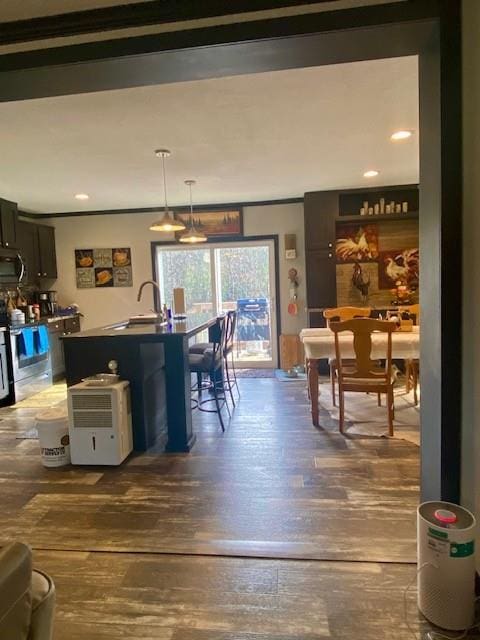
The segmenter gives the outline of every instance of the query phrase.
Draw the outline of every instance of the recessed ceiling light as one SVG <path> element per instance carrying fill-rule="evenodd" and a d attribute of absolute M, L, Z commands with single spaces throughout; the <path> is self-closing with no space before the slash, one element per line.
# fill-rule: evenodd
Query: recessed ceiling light
<path fill-rule="evenodd" d="M 89 199 L 89 195 L 84 193 L 79 193 L 74 195 L 75 199 L 80 200 L 87 200 Z"/>
<path fill-rule="evenodd" d="M 391 140 L 396 141 L 407 139 L 411 137 L 414 131 L 410 130 L 401 130 L 394 132 L 391 136 Z"/>
<path fill-rule="evenodd" d="M 375 177 L 379 175 L 379 171 L 375 170 L 368 170 L 362 175 L 366 178 L 371 178 Z"/>

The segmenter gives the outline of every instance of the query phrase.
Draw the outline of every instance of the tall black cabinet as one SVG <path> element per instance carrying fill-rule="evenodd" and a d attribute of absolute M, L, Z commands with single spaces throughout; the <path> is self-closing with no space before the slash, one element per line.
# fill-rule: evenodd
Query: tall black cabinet
<path fill-rule="evenodd" d="M 336 218 L 338 214 L 338 191 L 329 192 L 314 192 L 306 193 L 304 199 L 306 282 L 307 304 L 309 320 L 309 325 L 313 327 L 324 326 L 322 313 L 324 308 L 336 306 L 336 274 L 335 251 L 335 232 Z"/>

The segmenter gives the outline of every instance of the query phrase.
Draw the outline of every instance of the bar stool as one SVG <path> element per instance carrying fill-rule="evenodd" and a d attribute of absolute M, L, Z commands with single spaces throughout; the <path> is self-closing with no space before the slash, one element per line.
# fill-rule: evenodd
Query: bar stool
<path fill-rule="evenodd" d="M 233 350 L 234 352 L 234 339 L 237 321 L 237 313 L 236 309 L 231 311 L 227 312 L 227 328 L 225 346 L 223 354 L 226 380 L 227 385 L 233 405 L 235 407 L 235 402 L 233 396 L 232 389 L 235 388 L 239 399 L 240 397 L 240 393 L 235 368 Z M 231 371 L 234 377 L 230 378 L 230 368 L 228 362 L 229 355 L 231 360 Z"/>
<path fill-rule="evenodd" d="M 190 372 L 197 374 L 197 385 L 192 390 L 197 392 L 198 396 L 195 407 L 202 411 L 217 414 L 223 433 L 225 430 L 224 422 L 221 412 L 225 405 L 230 418 L 230 410 L 226 401 L 225 390 L 223 375 L 223 353 L 225 345 L 227 326 L 226 318 L 218 318 L 218 330 L 214 332 L 214 341 L 200 353 L 190 351 L 188 356 Z M 213 391 L 213 398 L 201 399 L 202 391 L 207 389 Z M 204 373 L 209 375 L 209 382 L 204 386 L 203 377 Z M 215 402 L 215 408 L 210 409 L 206 408 L 206 404 Z"/>
<path fill-rule="evenodd" d="M 225 318 L 226 324 L 225 343 L 222 350 L 222 354 L 225 374 L 225 386 L 227 387 L 233 406 L 236 406 L 233 394 L 234 387 L 240 399 L 240 393 L 236 375 L 233 352 L 234 350 L 234 337 L 236 329 L 237 317 L 237 311 L 233 310 L 227 312 Z M 199 354 L 203 353 L 208 349 L 212 349 L 212 342 L 208 343 L 196 343 L 190 347 L 189 352 L 193 354 Z M 231 363 L 229 367 L 228 360 L 230 356 Z"/>

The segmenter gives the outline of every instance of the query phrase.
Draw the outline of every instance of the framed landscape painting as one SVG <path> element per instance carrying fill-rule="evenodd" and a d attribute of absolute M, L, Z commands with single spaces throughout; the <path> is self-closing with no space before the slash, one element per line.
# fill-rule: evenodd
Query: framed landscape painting
<path fill-rule="evenodd" d="M 228 210 L 194 211 L 193 216 L 194 225 L 197 230 L 203 232 L 208 238 L 237 237 L 243 235 L 243 213 L 242 209 L 232 209 Z M 175 212 L 175 218 L 182 221 L 188 229 L 190 225 L 190 212 Z M 184 232 L 176 232 L 176 239 Z"/>

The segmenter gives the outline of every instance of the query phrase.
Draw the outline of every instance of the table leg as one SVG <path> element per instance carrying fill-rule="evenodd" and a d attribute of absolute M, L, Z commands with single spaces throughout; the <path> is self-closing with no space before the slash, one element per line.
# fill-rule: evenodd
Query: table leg
<path fill-rule="evenodd" d="M 318 384 L 319 380 L 318 375 L 318 359 L 307 358 L 308 378 L 308 383 L 311 406 L 312 422 L 314 426 L 319 426 L 319 416 L 318 403 L 319 395 Z"/>

